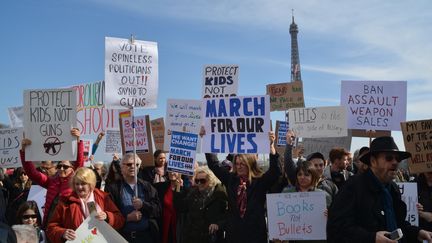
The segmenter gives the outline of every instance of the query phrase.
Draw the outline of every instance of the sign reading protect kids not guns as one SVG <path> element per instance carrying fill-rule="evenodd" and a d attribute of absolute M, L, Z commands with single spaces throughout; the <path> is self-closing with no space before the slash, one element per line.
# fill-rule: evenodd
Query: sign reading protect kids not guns
<path fill-rule="evenodd" d="M 239 69 L 238 65 L 206 65 L 203 70 L 204 74 L 204 80 L 202 94 L 202 98 L 212 98 L 225 97 L 236 96 L 238 88 L 238 83 Z"/>
<path fill-rule="evenodd" d="M 269 239 L 290 240 L 322 240 L 326 239 L 326 222 L 327 220 L 324 214 L 326 207 L 326 201 L 324 192 L 298 192 L 296 193 L 285 193 L 267 194 L 267 207 L 268 219 Z"/>
<path fill-rule="evenodd" d="M 24 90 L 24 129 L 25 137 L 30 139 L 32 142 L 30 146 L 26 146 L 25 157 L 26 161 L 62 160 L 68 160 L 72 161 L 76 160 L 77 146 L 76 137 L 71 135 L 71 129 L 76 126 L 76 97 L 75 90 L 71 89 L 46 89 L 42 90 Z"/>
<path fill-rule="evenodd" d="M 23 128 L 8 128 L 6 129 L 0 129 L 0 168 L 14 168 L 21 167 L 22 165 L 19 151 L 21 147 L 21 143 L 23 135 Z"/>
<path fill-rule="evenodd" d="M 346 107 L 348 119 L 348 129 L 379 130 L 400 130 L 400 122 L 405 121 L 406 119 L 407 91 L 407 81 L 342 81 L 341 86 L 341 105 Z"/>
<path fill-rule="evenodd" d="M 216 99 L 205 99 L 203 102 L 203 122 L 205 130 L 205 134 L 202 140 L 202 152 L 207 153 L 246 153 L 250 154 L 263 153 L 269 153 L 269 141 L 268 134 L 270 130 L 270 117 L 269 96 L 252 96 L 248 97 L 235 97 Z"/>
<path fill-rule="evenodd" d="M 119 109 L 132 107 L 137 108 L 157 108 L 158 79 L 158 51 L 156 42 L 151 42 L 135 40 L 132 44 L 130 40 L 126 39 L 107 37 L 105 39 L 105 70 L 106 96 L 105 100 L 107 108 Z"/>
<path fill-rule="evenodd" d="M 402 133 L 404 138 L 404 142 L 406 150 L 411 153 L 412 157 L 408 160 L 409 164 L 410 172 L 413 173 L 429 172 L 432 171 L 432 119 L 427 120 L 422 120 L 403 122 L 401 123 Z"/>

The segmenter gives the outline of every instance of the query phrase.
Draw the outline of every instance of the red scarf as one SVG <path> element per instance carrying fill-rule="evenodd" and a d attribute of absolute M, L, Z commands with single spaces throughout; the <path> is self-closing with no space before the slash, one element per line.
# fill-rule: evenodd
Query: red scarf
<path fill-rule="evenodd" d="M 247 179 L 240 177 L 240 183 L 237 189 L 237 204 L 239 209 L 240 217 L 243 218 L 245 214 L 247 205 Z"/>
<path fill-rule="evenodd" d="M 163 203 L 163 226 L 162 228 L 163 232 L 162 239 L 162 243 L 168 243 L 170 232 L 169 233 L 171 227 L 171 232 L 172 238 L 174 243 L 176 243 L 176 213 L 173 202 L 173 192 L 171 188 L 171 186 L 170 185 L 164 196 Z"/>

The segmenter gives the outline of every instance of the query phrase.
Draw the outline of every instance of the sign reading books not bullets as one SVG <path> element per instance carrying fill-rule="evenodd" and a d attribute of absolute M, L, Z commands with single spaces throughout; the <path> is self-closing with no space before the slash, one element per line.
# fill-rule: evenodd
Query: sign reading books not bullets
<path fill-rule="evenodd" d="M 406 150 L 411 153 L 412 157 L 408 160 L 411 173 L 417 173 L 428 172 L 432 171 L 432 119 L 427 120 L 422 120 L 402 122 L 401 125 L 404 142 Z"/>
<path fill-rule="evenodd" d="M 13 168 L 22 167 L 22 165 L 19 151 L 21 148 L 21 143 L 23 136 L 23 128 L 7 128 L 5 129 L 0 129 L 0 168 Z"/>
<path fill-rule="evenodd" d="M 198 140 L 198 135 L 189 133 L 173 131 L 172 130 L 170 147 L 169 151 L 168 164 L 167 168 L 169 172 L 170 171 L 178 172 L 185 175 L 192 176 L 194 173 L 194 168 L 195 158 Z"/>
<path fill-rule="evenodd" d="M 298 108 L 293 108 L 288 110 L 289 114 L 289 121 L 290 129 L 294 131 L 297 137 L 310 138 L 335 137 L 342 137 L 347 136 L 347 126 L 346 111 L 344 107 L 340 106 L 334 106 L 330 107 L 320 107 Z"/>
<path fill-rule="evenodd" d="M 107 108 L 120 109 L 127 109 L 131 107 L 138 108 L 157 108 L 158 79 L 158 54 L 157 43 L 137 40 L 131 41 L 127 39 L 114 38 L 110 37 L 105 37 L 105 71 L 106 93 L 105 103 Z"/>
<path fill-rule="evenodd" d="M 24 129 L 25 137 L 31 140 L 32 144 L 26 147 L 25 158 L 27 161 L 64 160 L 68 160 L 72 161 L 76 160 L 77 146 L 77 141 L 76 137 L 72 136 L 70 130 L 76 126 L 76 97 L 75 90 L 71 89 L 45 89 L 41 90 L 24 90 Z"/>
<path fill-rule="evenodd" d="M 205 134 L 202 139 L 202 152 L 207 153 L 246 153 L 250 154 L 263 153 L 269 153 L 269 139 L 268 134 L 270 130 L 270 107 L 269 96 L 247 96 L 243 97 L 235 97 L 215 99 L 204 99 L 203 104 L 203 122 L 205 130 Z"/>
<path fill-rule="evenodd" d="M 406 119 L 407 91 L 407 81 L 342 81 L 341 86 L 341 105 L 346 107 L 348 119 L 348 129 L 354 129 L 375 130 L 400 131 L 400 122 L 407 120 Z"/>
<path fill-rule="evenodd" d="M 267 194 L 267 206 L 269 239 L 290 240 L 326 240 L 326 223 L 327 219 L 324 213 L 326 206 L 325 192 L 321 191 L 317 191 L 315 192 L 276 193 L 272 194 Z"/>
<path fill-rule="evenodd" d="M 204 78 L 203 82 L 202 98 L 212 98 L 225 97 L 236 96 L 238 88 L 239 69 L 238 65 L 204 65 L 203 76 Z"/>

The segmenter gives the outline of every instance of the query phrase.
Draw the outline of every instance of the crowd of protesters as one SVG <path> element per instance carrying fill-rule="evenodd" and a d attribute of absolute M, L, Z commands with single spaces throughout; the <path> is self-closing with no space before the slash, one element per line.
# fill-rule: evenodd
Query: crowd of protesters
<path fill-rule="evenodd" d="M 398 168 L 399 162 L 410 157 L 410 153 L 399 150 L 391 137 L 375 138 L 369 147 L 363 147 L 352 154 L 343 148 L 334 147 L 327 156 L 316 150 L 305 157 L 299 156 L 296 162 L 293 158 L 293 146 L 296 134 L 288 130 L 286 137 L 287 144 L 282 157 L 276 152 L 274 132 L 269 134 L 270 145 L 269 166 L 265 172 L 258 164 L 258 156 L 253 154 L 230 154 L 221 162 L 216 154 L 206 154 L 207 165 L 196 166 L 193 176 L 186 176 L 167 169 L 166 153 L 158 149 L 154 154 L 154 166 L 144 167 L 140 158 L 134 154 L 115 155 L 107 170 L 103 162 L 93 162 L 90 168 L 83 167 L 84 163 L 83 146 L 78 129 L 71 129 L 71 134 L 76 137 L 78 146 L 76 161 L 42 161 L 38 169 L 32 161 L 25 161 L 25 148 L 32 145 L 30 139 L 23 139 L 21 154 L 23 167 L 12 170 L 0 170 L 0 242 L 63 242 L 76 239 L 76 230 L 89 215 L 106 222 L 129 242 L 172 243 L 263 243 L 269 241 L 266 219 L 266 193 L 321 192 L 325 194 L 326 208 L 323 213 L 327 219 L 327 239 L 316 242 L 398 242 L 390 239 L 388 233 L 400 228 L 404 235 L 399 242 L 432 241 L 432 172 L 424 173 L 410 177 L 407 172 Z M 418 184 L 418 197 L 419 226 L 412 226 L 405 219 L 407 211 L 395 181 L 408 181 L 414 179 Z M 43 218 L 36 202 L 27 200 L 31 185 L 38 185 L 48 190 L 43 205 Z M 104 134 L 100 134 L 92 150 L 93 155 Z M 270 242 L 283 242 L 271 238 Z M 206 132 L 202 128 L 201 135 Z"/>

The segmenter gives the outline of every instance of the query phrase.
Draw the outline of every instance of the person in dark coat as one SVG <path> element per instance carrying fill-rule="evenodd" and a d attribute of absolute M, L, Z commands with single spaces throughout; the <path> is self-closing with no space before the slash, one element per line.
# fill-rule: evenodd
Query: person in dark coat
<path fill-rule="evenodd" d="M 235 156 L 234 163 L 233 172 L 229 172 L 225 169 L 219 166 L 219 161 L 216 154 L 206 154 L 207 163 L 209 167 L 219 179 L 226 188 L 228 196 L 228 204 L 229 210 L 225 227 L 226 233 L 226 239 L 228 243 L 260 243 L 267 242 L 267 233 L 265 217 L 266 212 L 265 207 L 266 193 L 275 183 L 281 174 L 281 170 L 279 166 L 279 156 L 276 152 L 274 146 L 275 134 L 271 132 L 269 136 L 271 149 L 270 158 L 270 164 L 269 168 L 265 173 L 258 167 L 256 154 L 239 154 Z M 202 129 L 200 134 L 206 133 Z"/>
<path fill-rule="evenodd" d="M 417 179 L 418 201 L 417 207 L 419 215 L 419 226 L 423 229 L 427 230 L 432 231 L 432 172 L 427 172 L 425 173 L 421 173 Z"/>
<path fill-rule="evenodd" d="M 412 243 L 421 240 L 427 240 L 432 243 L 432 232 L 422 230 L 418 227 L 412 226 L 405 220 L 407 212 L 406 204 L 401 199 L 401 195 L 397 186 L 393 180 L 396 174 L 398 163 L 402 160 L 411 157 L 411 153 L 399 151 L 392 137 L 379 137 L 372 141 L 369 152 L 360 158 L 365 163 L 370 167 L 367 171 L 350 179 L 337 195 L 329 211 L 327 226 L 327 232 L 328 242 L 342 243 L 345 242 L 354 243 L 391 242 L 396 243 L 397 241 L 388 240 L 387 234 L 399 228 L 403 231 L 403 238 L 398 242 L 407 243 Z"/>
<path fill-rule="evenodd" d="M 168 181 L 167 170 L 167 166 L 166 157 L 165 153 L 161 150 L 156 150 L 153 155 L 154 157 L 154 162 L 155 166 L 150 166 L 142 168 L 140 168 L 138 175 L 138 177 L 153 184 Z"/>

